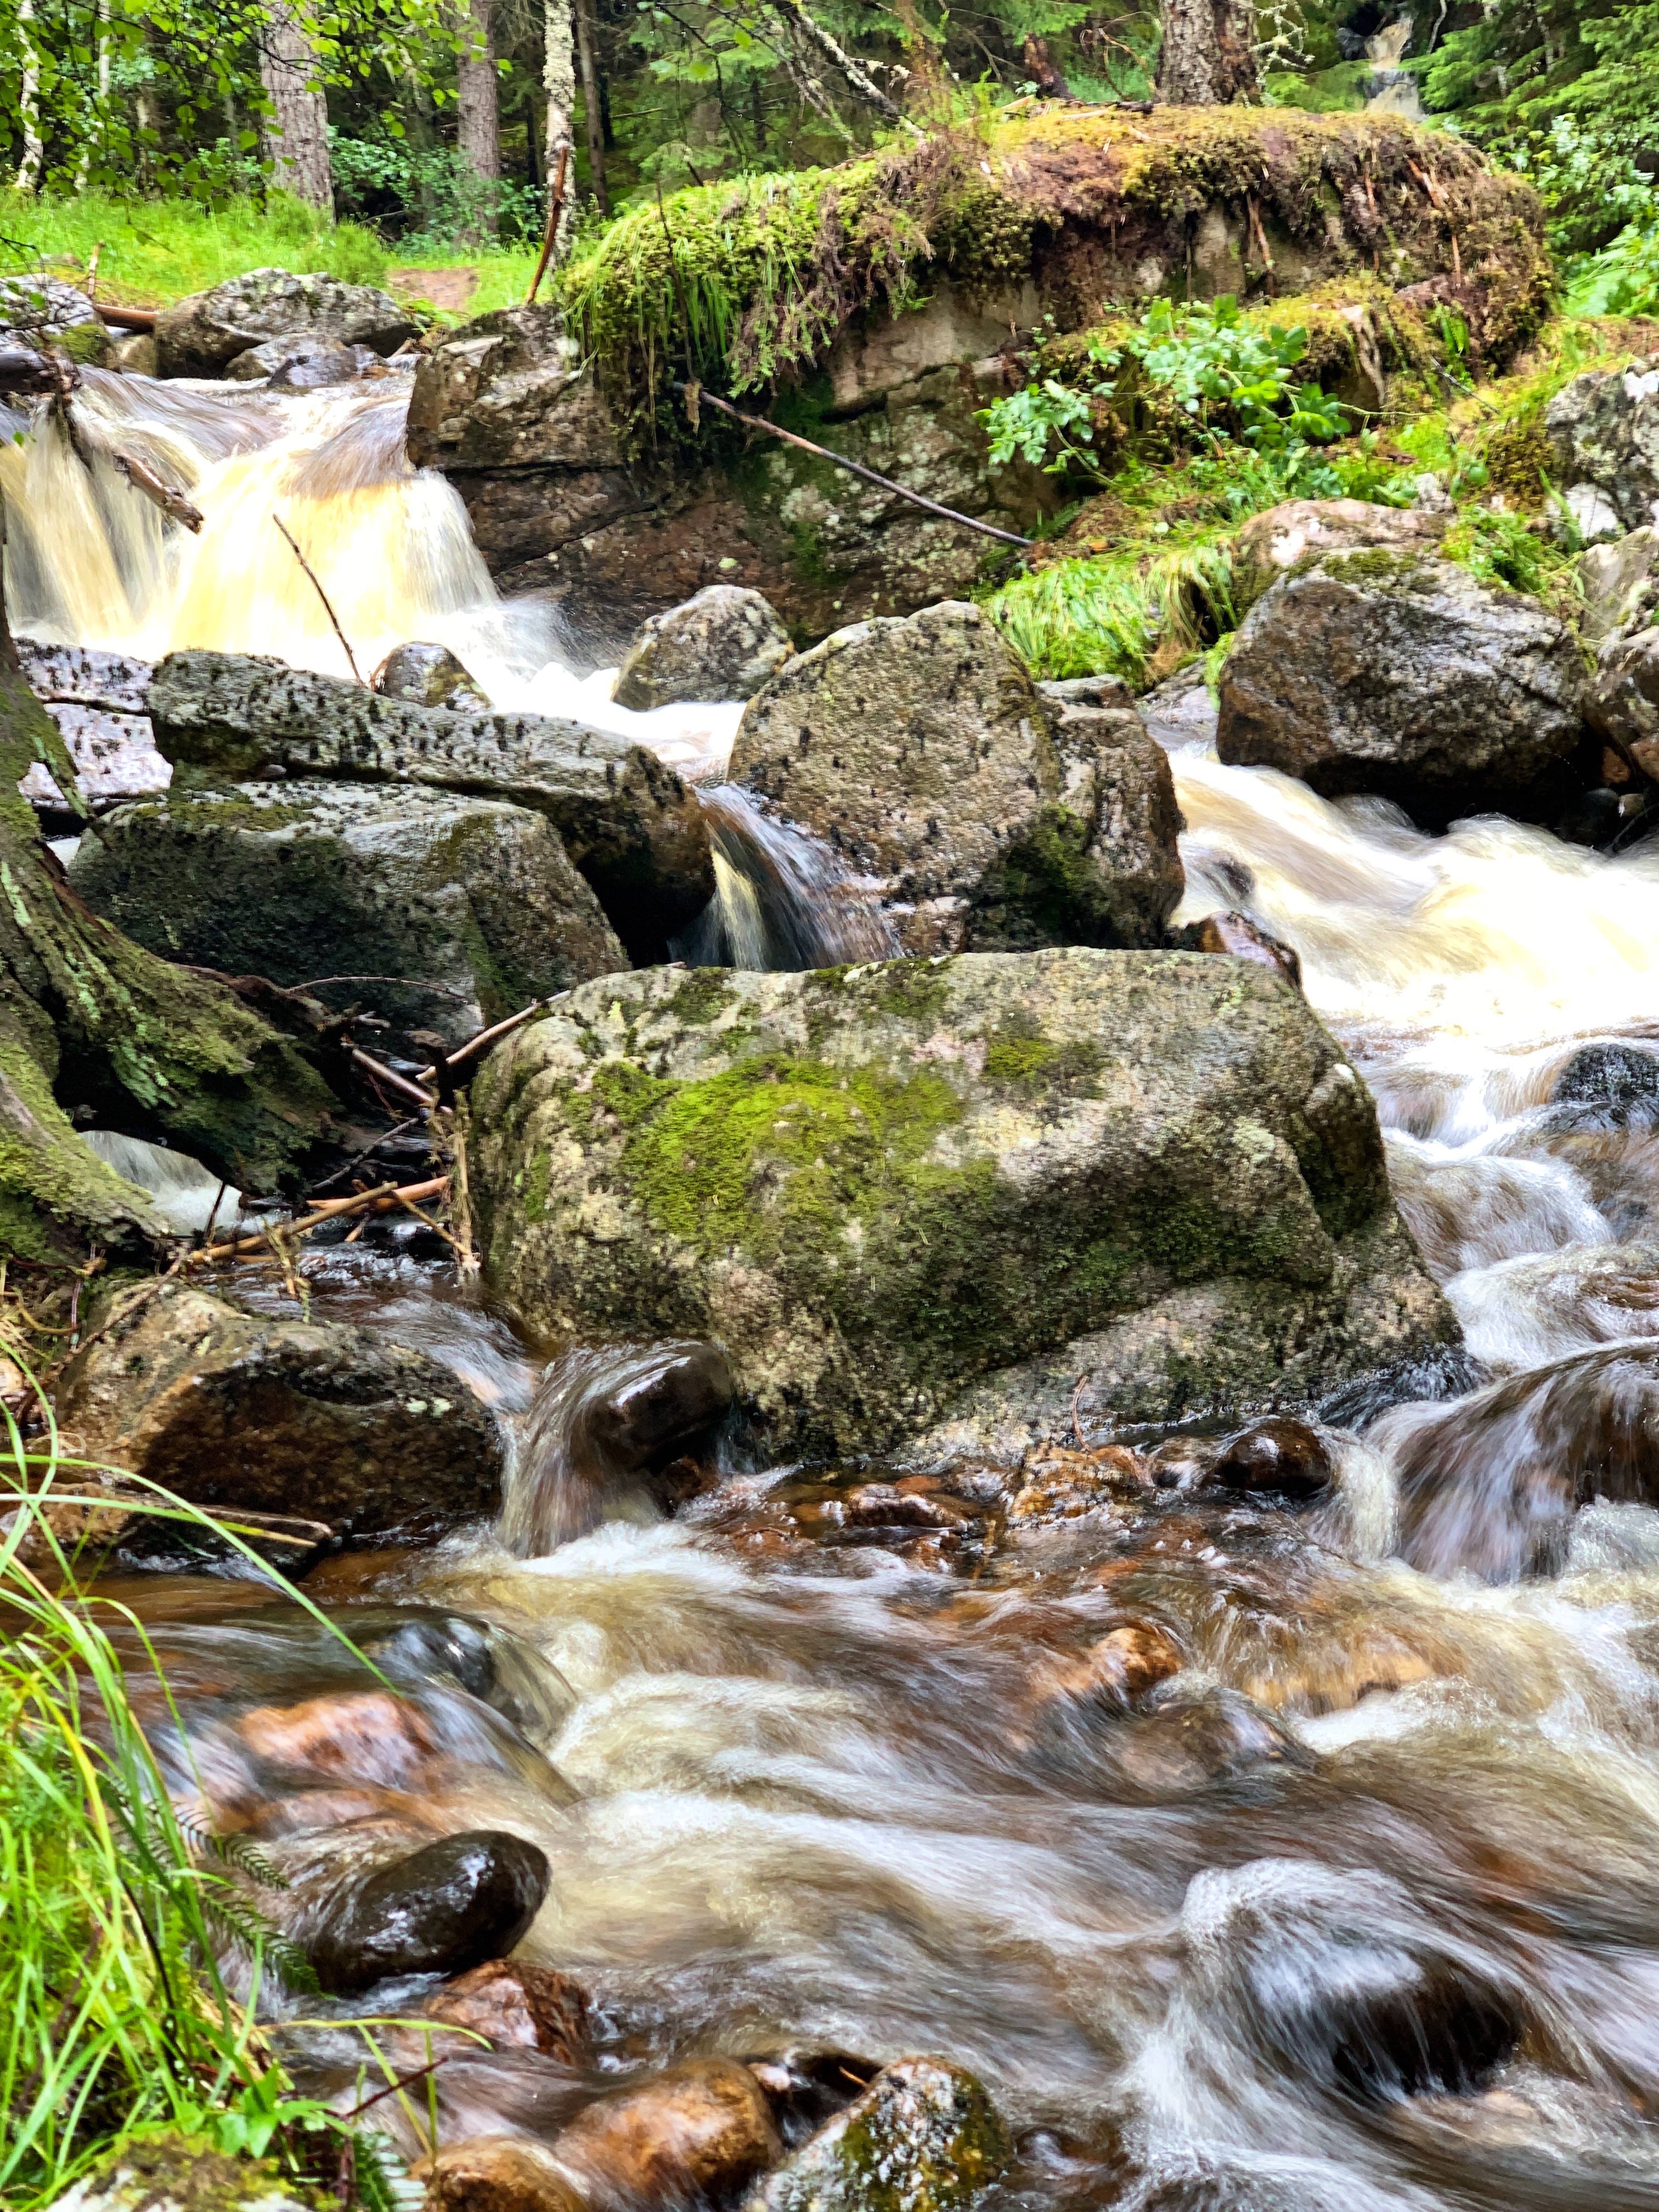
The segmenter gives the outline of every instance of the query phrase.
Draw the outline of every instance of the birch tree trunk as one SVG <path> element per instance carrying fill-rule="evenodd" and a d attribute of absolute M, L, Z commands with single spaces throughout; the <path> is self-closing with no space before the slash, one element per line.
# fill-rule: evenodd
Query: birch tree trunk
<path fill-rule="evenodd" d="M 572 0 L 545 0 L 545 53 L 544 82 L 547 96 L 544 143 L 544 168 L 550 195 L 558 173 L 560 151 L 571 149 L 575 94 L 575 70 Z M 572 228 L 574 195 L 567 175 L 566 192 L 549 268 L 556 267 L 564 257 Z"/>
<path fill-rule="evenodd" d="M 1255 21 L 1251 0 L 1162 0 L 1163 37 L 1157 76 L 1157 95 L 1170 104 L 1220 105 L 1257 100 L 1261 90 L 1254 49 Z"/>
<path fill-rule="evenodd" d="M 499 222 L 495 188 L 501 175 L 499 87 L 494 39 L 493 0 L 471 0 L 470 12 L 462 28 L 470 34 L 470 43 L 458 56 L 458 147 L 463 159 L 483 188 L 477 219 L 469 226 L 471 244 L 481 245 L 497 237 Z"/>
<path fill-rule="evenodd" d="M 34 16 L 33 0 L 18 0 L 17 21 L 23 62 L 19 98 L 19 112 L 24 146 L 23 157 L 15 178 L 15 190 L 32 193 L 39 184 L 45 151 L 40 127 L 40 60 L 32 30 Z"/>
<path fill-rule="evenodd" d="M 595 198 L 601 215 L 608 216 L 610 211 L 605 172 L 604 118 L 595 48 L 594 28 L 590 12 L 591 0 L 572 0 L 580 60 L 590 168 Z"/>
<path fill-rule="evenodd" d="M 333 214 L 333 190 L 328 144 L 326 99 L 321 87 L 313 84 L 316 57 L 289 0 L 274 0 L 260 43 L 260 76 L 271 111 L 264 124 L 265 154 L 271 165 L 271 185 L 329 214 Z"/>

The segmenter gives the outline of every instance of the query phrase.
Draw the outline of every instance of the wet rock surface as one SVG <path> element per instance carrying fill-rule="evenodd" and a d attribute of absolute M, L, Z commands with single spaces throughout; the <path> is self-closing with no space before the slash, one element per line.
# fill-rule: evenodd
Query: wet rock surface
<path fill-rule="evenodd" d="M 524 2048 L 537 2051 L 574 2069 L 589 2061 L 588 2006 L 581 1987 L 572 1977 L 522 1961 L 498 1960 L 477 1966 L 448 1983 L 424 2008 L 428 2017 L 486 2036 L 492 2048 Z"/>
<path fill-rule="evenodd" d="M 587 2201 L 559 2166 L 546 2145 L 520 2135 L 481 2136 L 443 2146 L 416 2177 L 427 2180 L 431 2201 L 444 2212 L 583 2212 Z"/>
<path fill-rule="evenodd" d="M 620 705 L 641 712 L 682 701 L 748 700 L 792 657 L 793 650 L 787 631 L 761 593 L 727 585 L 714 585 L 644 624 L 623 659 L 612 696 Z"/>
<path fill-rule="evenodd" d="M 789 663 L 749 702 L 727 770 L 775 812 L 823 838 L 852 872 L 875 879 L 903 939 L 920 951 L 1017 949 L 1055 943 L 1157 943 L 1184 882 L 1175 841 L 1179 823 L 1167 762 L 1132 712 L 1044 702 L 1019 660 L 975 608 L 949 601 L 908 619 L 855 624 Z"/>
<path fill-rule="evenodd" d="M 417 705 L 478 713 L 489 712 L 489 700 L 457 657 L 445 646 L 413 641 L 393 648 L 373 675 L 372 688 L 381 696 L 405 700 Z"/>
<path fill-rule="evenodd" d="M 1593 484 L 1606 495 L 1626 532 L 1659 521 L 1654 503 L 1659 499 L 1659 362 L 1634 359 L 1624 368 L 1593 371 L 1574 379 L 1551 399 L 1544 413 L 1544 428 L 1563 483 Z"/>
<path fill-rule="evenodd" d="M 71 866 L 71 884 L 94 910 L 160 956 L 291 987 L 332 977 L 374 977 L 331 994 L 331 1004 L 365 1000 L 392 1026 L 392 1049 L 424 1059 L 408 1033 L 423 1030 L 455 1045 L 532 1000 L 629 965 L 628 955 L 547 817 L 522 807 L 426 788 L 398 788 L 297 779 L 173 793 L 167 799 L 118 809 L 87 830 Z"/>
<path fill-rule="evenodd" d="M 1303 1422 L 1279 1419 L 1255 1423 L 1231 1439 L 1212 1463 L 1212 1479 L 1224 1488 L 1251 1494 L 1266 1493 L 1301 1501 L 1319 1495 L 1331 1482 L 1335 1468 L 1328 1445 Z"/>
<path fill-rule="evenodd" d="M 1272 767 L 1300 777 L 1326 798 L 1364 791 L 1395 799 L 1422 823 L 1438 827 L 1459 812 L 1559 811 L 1571 790 L 1567 766 L 1582 738 L 1583 670 L 1569 627 L 1523 594 L 1484 586 L 1452 564 L 1380 550 L 1324 556 L 1273 585 L 1245 619 L 1221 672 L 1218 750 L 1224 763 Z"/>
<path fill-rule="evenodd" d="M 1091 1376 L 1098 1413 L 1168 1420 L 1194 1395 L 1262 1409 L 1455 1337 L 1455 1328 L 1393 1213 L 1370 1098 L 1299 1000 L 1265 973 L 1200 957 L 1072 951 L 786 975 L 651 971 L 590 985 L 493 1053 L 475 1083 L 473 1190 L 487 1271 L 496 1294 L 536 1327 L 577 1338 L 641 1328 L 721 1342 L 741 1401 L 777 1449 L 873 1449 L 927 1430 L 919 1449 L 967 1457 L 991 1438 L 1014 1460 L 1067 1419 L 1079 1375 Z M 1176 1172 L 1190 1242 L 1173 1256 L 1158 1225 Z"/>
<path fill-rule="evenodd" d="M 744 2212 L 947 2212 L 963 2205 L 1000 2176 L 1012 2153 L 1006 2129 L 981 2083 L 969 2072 L 941 2058 L 905 2058 L 884 2069 L 861 2095 L 823 2126 L 748 2199 Z"/>
<path fill-rule="evenodd" d="M 207 653 L 173 653 L 159 665 L 149 696 L 159 746 L 173 762 L 218 788 L 276 766 L 292 775 L 380 784 L 407 783 L 507 802 L 546 816 L 558 831 L 573 863 L 587 877 L 629 951 L 648 951 L 696 915 L 714 890 L 707 829 L 695 799 L 675 773 L 643 749 L 572 720 L 526 715 L 464 714 L 386 697 L 346 681 L 295 670 L 271 659 Z"/>
<path fill-rule="evenodd" d="M 1231 540 L 1235 604 L 1242 614 L 1273 583 L 1302 561 L 1328 553 L 1364 548 L 1387 548 L 1407 552 L 1431 552 L 1447 528 L 1446 516 L 1419 509 L 1386 507 L 1359 500 L 1291 500 L 1251 517 Z"/>
<path fill-rule="evenodd" d="M 365 1990 L 385 1979 L 415 1973 L 458 1974 L 509 1951 L 526 1935 L 547 1892 L 550 1872 L 546 1857 L 536 1846 L 510 1833 L 480 1831 L 445 1837 L 350 1885 L 308 1916 L 321 1919 L 320 1927 L 301 1925 L 306 1952 L 325 1990 L 342 1996 Z"/>
<path fill-rule="evenodd" d="M 1301 957 L 1293 946 L 1267 932 L 1243 915 L 1229 910 L 1216 912 L 1185 927 L 1177 940 L 1185 948 L 1201 952 L 1244 959 L 1277 972 L 1299 991 L 1302 987 Z"/>
<path fill-rule="evenodd" d="M 325 339 L 343 347 L 363 345 L 378 356 L 388 355 L 415 333 L 415 327 L 397 301 L 375 288 L 346 283 L 325 275 L 297 276 L 278 269 L 260 269 L 181 300 L 159 314 L 155 331 L 160 374 L 165 377 L 217 375 L 239 356 L 270 340 Z"/>
<path fill-rule="evenodd" d="M 179 1284 L 164 1288 L 78 1353 L 64 1377 L 60 1416 L 88 1458 L 138 1474 L 200 1504 L 301 1514 L 358 1534 L 447 1521 L 491 1510 L 500 1494 L 500 1448 L 486 1412 L 454 1374 L 367 1329 L 334 1322 L 276 1322 L 243 1312 L 222 1298 Z"/>
<path fill-rule="evenodd" d="M 751 2070 L 735 2061 L 716 2058 L 688 2062 L 592 2104 L 556 2136 L 550 2148 L 558 2165 L 575 2179 L 590 2204 L 619 2207 L 729 2199 L 754 2175 L 775 2164 L 782 2150 L 768 2099 Z"/>

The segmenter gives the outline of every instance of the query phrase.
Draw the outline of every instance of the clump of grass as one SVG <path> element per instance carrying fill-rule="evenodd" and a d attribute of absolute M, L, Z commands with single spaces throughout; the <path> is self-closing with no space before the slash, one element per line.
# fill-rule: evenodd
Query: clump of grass
<path fill-rule="evenodd" d="M 1211 539 L 1150 556 L 1123 555 L 1056 561 L 988 594 L 985 611 L 1041 679 L 1057 679 L 1096 673 L 1117 673 L 1138 689 L 1233 625 L 1231 559 L 1224 544 Z"/>

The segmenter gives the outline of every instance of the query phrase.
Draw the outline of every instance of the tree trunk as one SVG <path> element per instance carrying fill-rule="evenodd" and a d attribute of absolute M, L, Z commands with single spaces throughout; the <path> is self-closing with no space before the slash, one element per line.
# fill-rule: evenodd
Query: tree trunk
<path fill-rule="evenodd" d="M 470 14 L 463 27 L 471 40 L 458 57 L 458 146 L 464 161 L 482 186 L 477 221 L 469 225 L 469 242 L 478 246 L 495 240 L 499 228 L 495 188 L 501 175 L 499 82 L 495 62 L 492 0 L 471 0 Z"/>
<path fill-rule="evenodd" d="M 559 152 L 571 151 L 575 88 L 572 0 L 545 0 L 545 54 L 544 82 L 547 95 L 544 144 L 544 167 L 550 196 L 559 171 Z M 572 226 L 574 194 L 568 185 L 549 268 L 556 267 L 563 258 Z"/>
<path fill-rule="evenodd" d="M 595 198 L 602 216 L 610 213 L 605 171 L 605 145 L 603 112 L 595 52 L 594 30 L 589 12 L 590 0 L 573 0 L 581 78 L 590 170 Z"/>
<path fill-rule="evenodd" d="M 289 0 L 274 0 L 260 43 L 260 76 L 270 110 L 264 128 L 267 158 L 271 166 L 271 185 L 331 215 L 333 209 L 333 190 L 328 144 L 326 99 L 320 87 L 313 84 L 317 60 Z"/>
<path fill-rule="evenodd" d="M 245 1006 L 222 982 L 154 957 L 91 913 L 70 887 L 16 785 L 34 761 L 42 760 L 67 795 L 75 792 L 73 769 L 56 728 L 19 673 L 0 663 L 0 869 L 9 895 L 0 902 L 0 1251 L 47 1262 L 83 1256 L 88 1246 L 138 1250 L 164 1234 L 143 1195 L 104 1166 L 76 1134 L 58 1099 L 67 1095 L 121 1125 L 155 1130 L 245 1190 L 264 1193 L 294 1179 L 303 1155 L 326 1130 L 332 1097 L 295 1043 Z"/>
<path fill-rule="evenodd" d="M 1162 100 L 1178 105 L 1219 105 L 1257 100 L 1261 89 L 1254 50 L 1255 22 L 1252 0 L 1162 0 L 1163 37 L 1157 76 L 1157 94 Z"/>
<path fill-rule="evenodd" d="M 31 29 L 34 20 L 33 0 L 19 0 L 16 18 L 19 46 L 22 58 L 18 108 L 24 149 L 22 160 L 15 176 L 15 189 L 21 192 L 33 192 L 40 182 L 45 149 L 40 132 L 40 60 Z"/>

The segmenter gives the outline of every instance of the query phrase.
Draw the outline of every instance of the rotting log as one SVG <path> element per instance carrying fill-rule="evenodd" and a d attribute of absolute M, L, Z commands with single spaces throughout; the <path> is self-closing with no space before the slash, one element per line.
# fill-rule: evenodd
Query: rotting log
<path fill-rule="evenodd" d="M 143 951 L 90 911 L 72 890 L 16 786 L 32 764 L 40 760 L 76 805 L 74 769 L 57 729 L 15 666 L 0 665 L 0 1252 L 42 1261 L 81 1259 L 89 1249 L 131 1249 L 161 1243 L 165 1233 L 143 1194 L 108 1170 L 78 1137 L 59 1101 L 87 1105 L 115 1126 L 151 1130 L 250 1194 L 266 1194 L 298 1180 L 306 1155 L 329 1128 L 333 1095 L 302 1051 L 218 980 L 170 964 Z"/>

